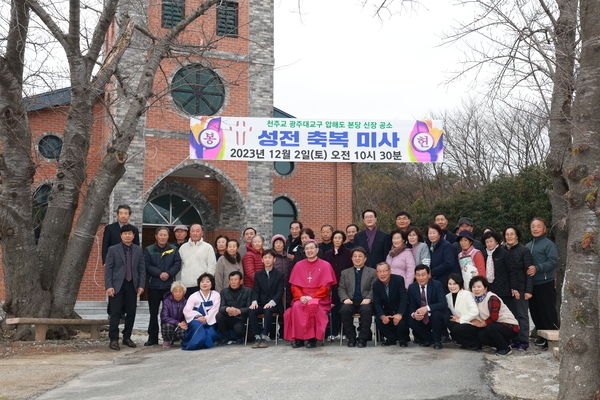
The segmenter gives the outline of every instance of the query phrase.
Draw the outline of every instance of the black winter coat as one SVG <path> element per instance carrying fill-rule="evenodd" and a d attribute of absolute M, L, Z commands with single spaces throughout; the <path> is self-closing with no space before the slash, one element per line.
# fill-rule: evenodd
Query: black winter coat
<path fill-rule="evenodd" d="M 530 250 L 521 244 L 519 243 L 509 249 L 505 244 L 504 248 L 507 250 L 506 263 L 508 267 L 515 275 L 516 282 L 511 282 L 511 289 L 517 290 L 521 293 L 532 293 L 533 289 L 533 277 L 527 275 L 527 270 L 529 266 L 533 265 L 533 259 Z"/>

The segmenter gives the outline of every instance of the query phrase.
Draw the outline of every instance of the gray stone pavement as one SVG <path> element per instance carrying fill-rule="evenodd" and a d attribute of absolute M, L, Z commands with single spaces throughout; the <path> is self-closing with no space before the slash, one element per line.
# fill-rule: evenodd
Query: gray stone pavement
<path fill-rule="evenodd" d="M 454 346 L 447 346 L 441 351 L 410 344 L 408 348 L 373 346 L 371 341 L 366 349 L 341 347 L 338 343 L 327 343 L 314 349 L 292 349 L 288 342 L 280 341 L 278 347 L 271 341 L 268 349 L 253 349 L 249 346 L 232 345 L 191 352 L 182 351 L 178 344 L 166 350 L 160 347 L 144 348 L 115 359 L 113 365 L 98 367 L 39 397 L 41 399 L 128 399 L 133 397 L 152 399 L 161 398 L 262 399 L 496 399 L 484 377 L 488 367 L 483 352 L 476 353 L 460 350 Z M 146 336 L 137 336 L 133 339 L 141 346 Z"/>

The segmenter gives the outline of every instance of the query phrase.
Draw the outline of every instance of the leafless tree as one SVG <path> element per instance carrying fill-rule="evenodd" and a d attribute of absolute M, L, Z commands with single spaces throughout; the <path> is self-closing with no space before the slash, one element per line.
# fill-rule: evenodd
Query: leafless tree
<path fill-rule="evenodd" d="M 154 104 L 160 105 L 162 93 L 154 90 L 166 59 L 182 60 L 189 57 L 199 61 L 205 52 L 213 49 L 217 37 L 205 31 L 200 19 L 221 0 L 202 0 L 169 30 L 160 30 L 148 23 L 147 14 L 148 3 L 128 1 L 108 0 L 102 3 L 73 0 L 51 3 L 34 0 L 13 0 L 1 3 L 3 23 L 0 29 L 0 134 L 1 145 L 0 170 L 2 181 L 0 196 L 0 228 L 6 297 L 3 307 L 8 316 L 45 316 L 72 317 L 76 298 L 93 242 L 111 192 L 124 173 L 141 116 Z M 31 187 L 38 165 L 34 156 L 25 96 L 65 84 L 71 88 L 71 100 L 67 111 L 66 126 L 63 133 L 63 146 L 53 182 L 47 211 L 37 244 L 33 234 Z M 103 102 L 111 121 L 112 137 L 105 145 L 100 164 L 94 175 L 89 175 L 87 161 L 94 119 L 93 108 L 98 101 Z M 146 54 L 135 64 L 120 62 L 127 52 L 141 50 Z M 194 35 L 197 45 L 189 46 L 190 40 L 178 40 L 183 35 Z M 114 42 L 104 40 L 116 31 Z"/>
<path fill-rule="evenodd" d="M 585 0 L 539 0 L 535 1 L 517 0 L 502 2 L 476 0 L 468 2 L 478 10 L 474 19 L 459 26 L 445 39 L 451 42 L 476 37 L 475 44 L 465 56 L 465 67 L 457 76 L 475 71 L 475 77 L 489 84 L 491 98 L 502 99 L 515 92 L 524 89 L 535 95 L 546 111 L 549 122 L 549 153 L 546 163 L 553 180 L 553 190 L 549 193 L 553 208 L 553 222 L 560 259 L 557 277 L 559 294 L 562 282 L 561 325 L 561 358 L 559 399 L 598 397 L 597 377 L 600 371 L 599 342 L 598 239 L 600 210 L 596 202 L 598 186 L 600 150 L 598 132 L 600 109 L 600 60 L 597 56 L 597 39 L 600 34 L 600 6 L 597 2 Z M 482 74 L 490 68 L 494 72 L 490 75 Z"/>
<path fill-rule="evenodd" d="M 434 114 L 434 119 L 442 119 L 444 123 L 444 167 L 460 176 L 466 188 L 473 190 L 490 181 L 500 173 L 513 175 L 530 166 L 542 164 L 547 157 L 549 148 L 547 136 L 548 120 L 546 115 L 536 115 L 539 108 L 533 107 L 528 101 L 512 105 L 498 102 L 486 104 L 470 98 L 458 108 L 439 115 Z"/>

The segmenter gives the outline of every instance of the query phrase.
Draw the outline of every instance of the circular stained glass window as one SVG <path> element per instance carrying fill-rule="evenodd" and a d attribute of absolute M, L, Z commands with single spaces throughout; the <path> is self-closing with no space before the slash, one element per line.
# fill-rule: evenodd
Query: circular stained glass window
<path fill-rule="evenodd" d="M 276 172 L 279 174 L 284 176 L 289 175 L 293 172 L 294 168 L 294 163 L 292 162 L 274 162 L 274 167 Z"/>
<path fill-rule="evenodd" d="M 208 116 L 216 114 L 224 104 L 225 98 L 225 88 L 223 82 L 214 72 L 199 65 L 191 65 L 178 71 L 172 81 L 172 98 L 177 105 L 188 114 L 198 116 Z"/>
<path fill-rule="evenodd" d="M 41 138 L 38 143 L 38 151 L 44 158 L 52 160 L 57 160 L 61 152 L 63 143 L 61 138 L 55 135 L 50 134 Z"/>

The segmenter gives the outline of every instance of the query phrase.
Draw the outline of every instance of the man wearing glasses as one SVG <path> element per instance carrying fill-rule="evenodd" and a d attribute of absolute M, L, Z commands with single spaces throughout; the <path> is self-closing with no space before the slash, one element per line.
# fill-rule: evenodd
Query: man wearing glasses
<path fill-rule="evenodd" d="M 368 209 L 363 211 L 362 216 L 365 227 L 365 229 L 357 233 L 354 238 L 354 243 L 355 247 L 363 247 L 367 253 L 367 266 L 374 268 L 381 262 L 385 262 L 388 254 L 391 248 L 391 240 L 389 234 L 377 229 L 377 213 L 373 210 Z"/>

